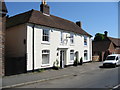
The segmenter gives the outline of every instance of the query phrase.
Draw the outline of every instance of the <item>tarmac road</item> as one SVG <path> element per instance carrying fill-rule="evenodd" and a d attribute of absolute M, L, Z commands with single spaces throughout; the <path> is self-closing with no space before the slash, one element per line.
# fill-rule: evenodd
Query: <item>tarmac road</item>
<path fill-rule="evenodd" d="M 42 82 L 37 83 L 23 86 L 19 87 L 16 88 L 106 88 L 111 89 L 118 85 L 119 85 L 118 70 L 120 67 L 115 67 L 117 68 L 98 68 L 100 69 L 96 68 L 96 69 L 81 73 L 77 72 L 76 74 L 71 76 L 58 79 L 48 81 Z"/>

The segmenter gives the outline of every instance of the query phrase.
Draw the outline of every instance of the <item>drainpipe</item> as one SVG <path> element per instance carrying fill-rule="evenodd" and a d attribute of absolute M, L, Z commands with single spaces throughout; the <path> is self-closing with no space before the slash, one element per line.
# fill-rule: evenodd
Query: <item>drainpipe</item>
<path fill-rule="evenodd" d="M 35 25 L 34 23 L 32 28 L 33 30 L 33 36 L 32 41 L 33 39 L 32 47 L 33 45 L 32 49 L 33 53 L 32 52 L 33 57 L 32 61 L 33 59 L 32 71 L 33 73 L 34 71 L 34 29 Z"/>

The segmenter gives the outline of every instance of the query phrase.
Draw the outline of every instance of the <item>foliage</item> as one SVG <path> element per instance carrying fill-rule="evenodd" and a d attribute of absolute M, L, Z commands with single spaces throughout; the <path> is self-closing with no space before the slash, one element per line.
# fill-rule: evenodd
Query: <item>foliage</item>
<path fill-rule="evenodd" d="M 82 65 L 83 63 L 83 58 L 81 56 L 80 61 L 80 63 L 78 64 Z"/>
<path fill-rule="evenodd" d="M 59 62 L 56 58 L 56 61 L 54 61 L 53 66 L 54 66 L 58 67 L 59 63 Z"/>
<path fill-rule="evenodd" d="M 58 70 L 59 68 L 59 62 L 56 58 L 56 62 L 55 60 L 53 64 L 53 69 Z"/>
<path fill-rule="evenodd" d="M 105 39 L 104 34 L 98 33 L 96 33 L 94 40 L 95 41 L 101 41 Z"/>
<path fill-rule="evenodd" d="M 77 66 L 79 62 L 77 58 L 74 60 L 74 66 Z"/>
<path fill-rule="evenodd" d="M 80 60 L 81 61 L 84 59 L 81 57 Z"/>
<path fill-rule="evenodd" d="M 43 69 L 39 69 L 38 72 L 43 72 L 44 71 L 44 67 Z"/>

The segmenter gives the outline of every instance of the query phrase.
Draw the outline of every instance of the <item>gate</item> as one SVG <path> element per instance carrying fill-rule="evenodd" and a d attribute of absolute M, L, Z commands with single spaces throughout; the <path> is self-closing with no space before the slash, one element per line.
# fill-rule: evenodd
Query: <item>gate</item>
<path fill-rule="evenodd" d="M 25 57 L 19 57 L 15 58 L 10 58 L 6 59 L 5 64 L 5 74 L 6 76 L 11 75 L 19 74 L 27 72 L 26 71 L 26 61 Z"/>

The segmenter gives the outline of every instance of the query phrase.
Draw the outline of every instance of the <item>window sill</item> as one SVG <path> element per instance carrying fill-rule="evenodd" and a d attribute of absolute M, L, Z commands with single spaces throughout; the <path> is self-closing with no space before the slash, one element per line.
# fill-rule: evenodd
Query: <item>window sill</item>
<path fill-rule="evenodd" d="M 60 43 L 60 45 L 64 45 L 64 43 Z"/>
<path fill-rule="evenodd" d="M 76 44 L 70 44 L 70 46 L 74 46 Z"/>
<path fill-rule="evenodd" d="M 74 63 L 74 60 L 72 60 L 68 63 Z"/>
<path fill-rule="evenodd" d="M 84 45 L 84 47 L 87 47 L 89 45 Z"/>
<path fill-rule="evenodd" d="M 43 42 L 40 44 L 50 45 L 50 42 Z"/>
<path fill-rule="evenodd" d="M 60 46 L 67 46 L 67 44 L 65 43 L 60 43 Z"/>
<path fill-rule="evenodd" d="M 50 64 L 42 64 L 41 67 L 45 67 L 50 66 Z"/>

